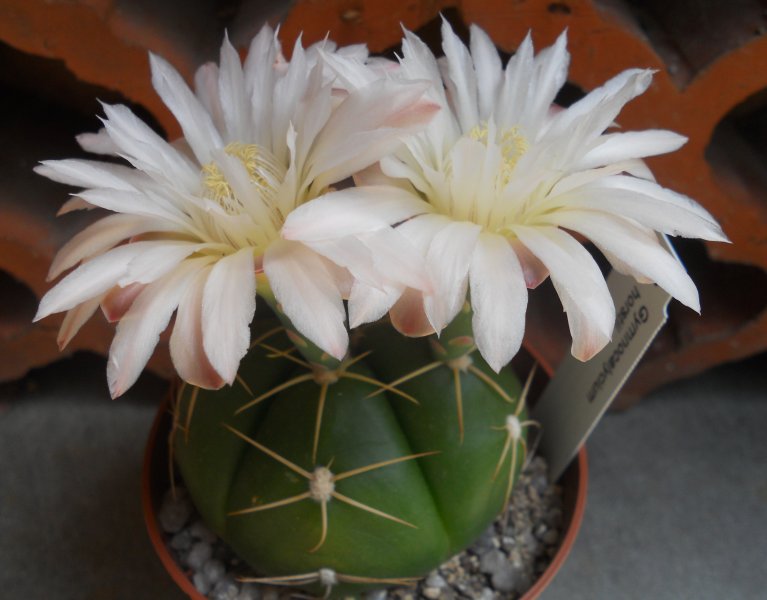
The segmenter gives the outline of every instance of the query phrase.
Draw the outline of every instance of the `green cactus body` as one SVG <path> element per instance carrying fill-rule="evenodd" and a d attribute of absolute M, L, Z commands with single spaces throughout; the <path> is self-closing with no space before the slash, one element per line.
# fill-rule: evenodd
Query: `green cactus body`
<path fill-rule="evenodd" d="M 356 357 L 334 372 L 313 372 L 296 353 L 285 354 L 292 346 L 284 333 L 275 333 L 249 351 L 235 386 L 214 392 L 184 386 L 177 396 L 173 450 L 186 486 L 204 520 L 254 569 L 276 583 L 294 584 L 316 593 L 347 596 L 366 588 L 404 582 L 423 575 L 468 545 L 502 509 L 524 458 L 522 436 L 512 439 L 507 419 L 525 417 L 516 404 L 520 392 L 518 380 L 508 368 L 497 375 L 476 355 L 461 364 L 463 372 L 435 360 L 429 341 L 405 339 L 387 326 L 374 326 L 364 332 L 354 350 Z M 459 384 L 465 414 L 459 419 L 455 386 Z M 423 372 L 391 388 L 385 385 L 419 371 Z"/>

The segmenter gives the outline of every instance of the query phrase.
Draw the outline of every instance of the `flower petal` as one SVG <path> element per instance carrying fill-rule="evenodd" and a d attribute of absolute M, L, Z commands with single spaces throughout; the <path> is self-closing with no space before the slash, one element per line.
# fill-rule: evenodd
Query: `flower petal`
<path fill-rule="evenodd" d="M 345 356 L 348 345 L 348 336 L 344 326 L 345 314 L 340 292 L 333 276 L 320 256 L 305 246 L 297 242 L 282 240 L 277 240 L 267 250 L 264 257 L 264 269 L 275 297 L 297 330 L 326 352 L 340 360 Z"/>
<path fill-rule="evenodd" d="M 326 194 L 298 207 L 289 214 L 280 232 L 284 239 L 308 242 L 319 241 L 372 232 L 405 220 L 416 214 L 432 211 L 431 207 L 412 193 L 393 186 L 368 186 L 357 188 L 350 188 Z"/>
<path fill-rule="evenodd" d="M 133 283 L 124 287 L 116 286 L 112 288 L 109 292 L 102 297 L 101 304 L 102 311 L 108 322 L 112 323 L 117 322 L 125 315 L 130 308 L 137 297 L 145 288 L 147 284 Z"/>
<path fill-rule="evenodd" d="M 251 248 L 244 248 L 217 261 L 211 270 L 204 288 L 202 300 L 202 330 L 204 350 L 211 364 L 224 380 L 231 385 L 235 379 L 240 361 L 247 352 L 250 342 L 250 323 L 254 316 L 256 305 L 256 287 L 253 252 Z"/>
<path fill-rule="evenodd" d="M 226 32 L 220 51 L 219 90 L 219 97 L 226 127 L 226 141 L 232 142 L 252 139 L 251 129 L 252 121 L 249 106 L 249 100 L 246 91 L 243 71 L 239 55 L 229 40 L 228 34 Z"/>
<path fill-rule="evenodd" d="M 444 60 L 440 65 L 445 86 L 448 91 L 451 104 L 463 131 L 468 131 L 479 122 L 479 113 L 477 103 L 477 82 L 470 54 L 465 46 L 455 34 L 447 20 L 443 16 L 441 25 L 442 41 L 442 47 L 445 55 Z"/>
<path fill-rule="evenodd" d="M 435 329 L 429 321 L 425 311 L 422 293 L 411 288 L 406 288 L 398 300 L 391 309 L 389 314 L 393 327 L 402 334 L 411 337 L 422 337 L 434 333 Z"/>
<path fill-rule="evenodd" d="M 202 320 L 203 291 L 211 270 L 209 266 L 198 271 L 179 304 L 173 329 L 169 343 L 170 354 L 174 366 L 181 379 L 193 385 L 207 389 L 218 389 L 224 385 L 225 381 L 214 368 L 211 364 L 205 352 L 203 341 Z"/>
<path fill-rule="evenodd" d="M 601 251 L 617 262 L 616 266 L 621 272 L 638 275 L 641 280 L 655 282 L 682 303 L 696 311 L 701 311 L 696 287 L 679 261 L 661 246 L 656 234 L 623 218 L 599 212 L 574 210 L 560 212 L 550 215 L 550 222 L 582 234 L 594 242 Z"/>
<path fill-rule="evenodd" d="M 355 280 L 352 286 L 348 304 L 349 310 L 349 326 L 353 328 L 365 323 L 376 321 L 385 315 L 399 298 L 404 290 L 401 286 L 393 285 L 387 285 L 383 287 L 374 287 Z"/>
<path fill-rule="evenodd" d="M 181 126 L 185 137 L 201 165 L 211 162 L 211 149 L 223 147 L 222 139 L 214 124 L 210 114 L 205 110 L 200 102 L 189 88 L 180 75 L 166 60 L 150 52 L 150 66 L 152 73 L 152 83 L 158 94 L 174 115 Z"/>
<path fill-rule="evenodd" d="M 106 216 L 87 227 L 70 239 L 58 252 L 53 260 L 47 277 L 49 281 L 56 278 L 65 271 L 83 260 L 99 254 L 136 235 L 150 231 L 162 229 L 162 222 L 141 216 L 118 214 Z"/>
<path fill-rule="evenodd" d="M 434 235 L 426 255 L 426 267 L 429 275 L 434 282 L 435 290 L 434 295 L 425 297 L 424 306 L 430 322 L 439 330 L 446 326 L 458 313 L 465 301 L 468 282 L 469 270 L 477 241 L 480 236 L 481 228 L 476 224 L 464 221 L 449 223 Z"/>
<path fill-rule="evenodd" d="M 152 354 L 162 332 L 166 328 L 175 309 L 197 271 L 207 263 L 210 259 L 202 258 L 185 261 L 167 277 L 161 279 L 148 286 L 139 296 L 117 326 L 115 335 L 110 348 L 107 370 L 107 376 L 110 392 L 113 398 L 120 396 L 133 385 Z"/>
<path fill-rule="evenodd" d="M 615 321 L 615 307 L 605 281 L 597 265 L 587 250 L 567 233 L 554 227 L 539 227 L 515 226 L 513 230 L 525 246 L 549 269 L 552 281 L 567 314 L 572 340 L 572 355 L 581 360 L 588 360 L 609 342 Z"/>
<path fill-rule="evenodd" d="M 473 312 L 472 324 L 475 341 L 480 352 L 489 365 L 497 372 L 514 357 L 520 348 L 524 332 L 527 297 L 527 289 L 522 269 L 508 241 L 501 235 L 483 233 L 477 240 L 471 259 L 470 276 L 471 301 Z"/>
<path fill-rule="evenodd" d="M 63 320 L 57 336 L 57 343 L 59 350 L 63 350 L 80 329 L 90 318 L 98 308 L 101 297 L 97 297 L 87 300 L 68 311 Z"/>
<path fill-rule="evenodd" d="M 594 146 L 581 156 L 573 168 L 577 170 L 583 170 L 631 159 L 649 157 L 674 151 L 681 147 L 687 140 L 687 138 L 673 132 L 664 130 L 643 130 L 645 131 L 616 133 L 600 136 Z"/>

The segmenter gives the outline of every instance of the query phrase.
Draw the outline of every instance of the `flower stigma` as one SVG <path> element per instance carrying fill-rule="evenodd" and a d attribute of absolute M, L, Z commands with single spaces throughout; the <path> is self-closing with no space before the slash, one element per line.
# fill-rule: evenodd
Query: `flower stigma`
<path fill-rule="evenodd" d="M 224 148 L 224 152 L 228 155 L 238 159 L 245 168 L 249 177 L 249 182 L 256 187 L 265 203 L 269 206 L 276 195 L 277 190 L 285 175 L 285 170 L 268 151 L 255 144 L 245 144 L 237 142 L 232 142 Z M 240 214 L 245 208 L 242 200 L 236 196 L 230 183 L 217 163 L 213 161 L 203 166 L 201 171 L 204 196 L 218 203 L 228 214 Z"/>
<path fill-rule="evenodd" d="M 501 152 L 502 159 L 502 163 L 499 175 L 502 186 L 507 185 L 510 181 L 516 165 L 519 160 L 529 148 L 529 142 L 516 125 L 503 131 L 496 141 Z M 487 146 L 489 131 L 487 121 L 474 126 L 468 134 L 471 139 L 481 142 Z"/>

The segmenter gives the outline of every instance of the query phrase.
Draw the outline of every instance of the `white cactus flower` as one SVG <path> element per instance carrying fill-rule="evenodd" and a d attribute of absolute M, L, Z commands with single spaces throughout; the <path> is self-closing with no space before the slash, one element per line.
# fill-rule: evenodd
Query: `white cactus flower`
<path fill-rule="evenodd" d="M 695 201 L 657 185 L 641 158 L 677 150 L 687 139 L 670 131 L 608 132 L 623 105 L 649 88 L 653 72 L 639 69 L 626 70 L 566 109 L 552 106 L 556 95 L 566 81 L 569 58 L 564 34 L 550 47 L 535 55 L 529 34 L 504 68 L 495 46 L 481 29 L 472 25 L 470 49 L 464 45 L 445 21 L 442 28 L 444 58 L 438 60 L 419 38 L 406 31 L 400 70 L 403 78 L 433 81 L 428 97 L 442 108 L 426 129 L 408 138 L 405 148 L 356 176 L 357 183 L 369 185 L 337 192 L 290 214 L 282 235 L 318 248 L 334 235 L 366 235 L 387 223 L 409 241 L 425 260 L 434 285 L 432 292 L 391 280 L 395 267 L 380 259 L 385 277 L 379 286 L 358 286 L 349 301 L 352 324 L 390 313 L 394 325 L 405 334 L 420 335 L 446 327 L 470 295 L 475 341 L 483 357 L 497 371 L 517 353 L 523 337 L 528 290 L 550 276 L 568 317 L 574 356 L 586 361 L 610 341 L 616 312 L 600 269 L 573 232 L 591 240 L 619 271 L 656 283 L 687 306 L 699 311 L 698 291 L 681 265 L 661 246 L 655 232 L 721 241 L 727 239 L 713 217 Z M 353 71 L 345 80 L 355 82 Z"/>
<path fill-rule="evenodd" d="M 233 381 L 250 341 L 249 325 L 255 312 L 257 290 L 272 293 L 298 330 L 328 353 L 343 358 L 348 344 L 343 301 L 350 284 L 350 273 L 298 242 L 285 240 L 279 234 L 285 219 L 296 207 L 326 193 L 330 187 L 394 150 L 403 134 L 420 130 L 438 108 L 422 98 L 429 82 L 401 84 L 380 77 L 351 91 L 338 89 L 319 56 L 319 47 L 338 60 L 365 60 L 368 52 L 360 46 L 337 50 L 329 41 L 306 50 L 297 41 L 290 62 L 283 58 L 275 33 L 267 26 L 254 38 L 244 64 L 227 38 L 222 44 L 220 64 L 206 64 L 196 72 L 194 92 L 164 59 L 151 55 L 152 84 L 181 126 L 184 137 L 170 145 L 124 106 L 105 106 L 104 131 L 79 138 L 85 150 L 122 156 L 131 166 L 84 160 L 45 161 L 35 170 L 54 180 L 83 188 L 62 210 L 97 207 L 113 212 L 75 236 L 58 252 L 48 276 L 52 279 L 77 266 L 42 298 L 36 319 L 68 310 L 58 341 L 63 347 L 100 305 L 110 320 L 119 321 L 110 351 L 108 370 L 109 389 L 115 398 L 132 386 L 176 311 L 170 342 L 171 359 L 183 380 L 211 389 Z M 367 266 L 361 259 L 354 268 L 363 279 Z"/>

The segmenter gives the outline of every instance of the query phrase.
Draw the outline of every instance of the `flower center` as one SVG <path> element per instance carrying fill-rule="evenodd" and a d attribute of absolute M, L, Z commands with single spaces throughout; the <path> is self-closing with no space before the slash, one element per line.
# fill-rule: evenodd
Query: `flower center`
<path fill-rule="evenodd" d="M 250 184 L 255 187 L 265 204 L 270 205 L 285 174 L 285 170 L 269 152 L 255 144 L 245 144 L 234 142 L 226 146 L 224 150 L 227 154 L 239 160 L 247 172 Z M 244 208 L 243 198 L 238 198 L 220 167 L 215 161 L 203 166 L 201 171 L 204 194 L 207 198 L 216 201 L 228 214 L 239 214 Z"/>
<path fill-rule="evenodd" d="M 501 170 L 499 176 L 503 186 L 508 184 L 518 161 L 529 148 L 529 143 L 518 127 L 514 126 L 503 131 L 493 141 L 499 146 L 502 157 L 502 161 Z M 486 122 L 475 126 L 469 133 L 470 138 L 488 145 L 488 126 Z"/>

